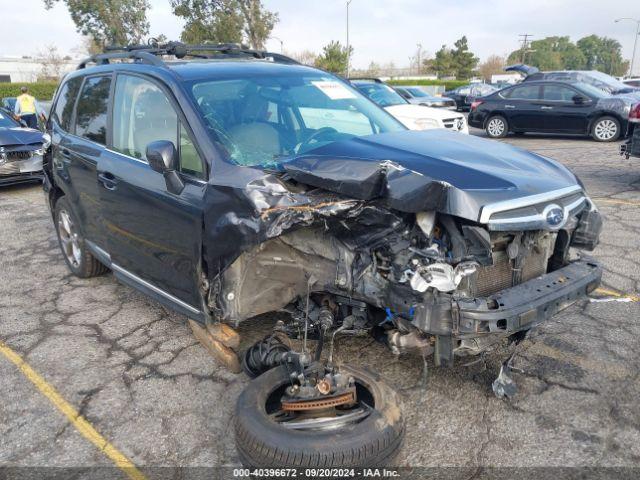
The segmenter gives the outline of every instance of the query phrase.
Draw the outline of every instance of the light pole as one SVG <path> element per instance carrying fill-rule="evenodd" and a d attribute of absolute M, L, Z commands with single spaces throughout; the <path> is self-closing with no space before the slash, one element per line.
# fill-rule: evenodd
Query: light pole
<path fill-rule="evenodd" d="M 273 39 L 274 39 L 280 42 L 281 49 L 281 53 L 284 53 L 283 46 L 283 40 L 280 39 L 280 38 L 273 36 L 269 37 Z"/>
<path fill-rule="evenodd" d="M 346 72 L 346 78 L 349 79 L 350 56 L 350 52 L 349 29 L 349 7 L 352 0 L 347 0 L 346 3 L 346 51 L 347 55 Z"/>
<path fill-rule="evenodd" d="M 629 76 L 633 76 L 634 68 L 634 62 L 635 60 L 638 36 L 640 36 L 640 20 L 632 18 L 627 17 L 623 17 L 615 20 L 615 24 L 623 20 L 629 20 L 635 22 L 637 26 L 635 34 L 633 51 L 630 65 Z"/>

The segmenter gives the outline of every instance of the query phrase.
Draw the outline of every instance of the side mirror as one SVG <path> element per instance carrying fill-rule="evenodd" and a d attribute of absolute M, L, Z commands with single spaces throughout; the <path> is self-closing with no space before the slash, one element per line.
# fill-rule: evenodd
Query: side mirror
<path fill-rule="evenodd" d="M 581 104 L 585 103 L 586 98 L 581 95 L 576 94 L 576 95 L 573 96 L 572 99 L 575 104 Z"/>
<path fill-rule="evenodd" d="M 162 140 L 158 140 L 148 144 L 146 148 L 146 157 L 151 169 L 158 173 L 162 173 L 164 177 L 167 189 L 171 193 L 179 195 L 184 188 L 184 183 L 176 171 L 178 167 L 178 154 L 173 142 Z"/>

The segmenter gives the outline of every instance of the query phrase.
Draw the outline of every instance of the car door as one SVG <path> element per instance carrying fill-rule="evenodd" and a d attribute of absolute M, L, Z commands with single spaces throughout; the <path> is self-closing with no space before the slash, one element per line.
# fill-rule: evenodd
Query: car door
<path fill-rule="evenodd" d="M 541 101 L 541 88 L 539 84 L 524 84 L 505 90 L 499 94 L 504 99 L 503 110 L 511 129 L 518 131 L 539 131 L 543 126 L 543 112 L 537 102 Z"/>
<path fill-rule="evenodd" d="M 101 183 L 101 198 L 108 250 L 114 272 L 124 281 L 142 290 L 192 318 L 201 318 L 201 303 L 198 291 L 201 253 L 202 205 L 206 183 L 206 169 L 172 95 L 163 87 L 152 79 L 132 74 L 118 74 L 115 81 L 110 146 L 98 166 Z M 174 144 L 180 157 L 180 176 L 185 188 L 178 194 L 169 192 L 162 174 L 152 170 L 146 159 L 146 146 L 156 140 L 168 140 Z"/>
<path fill-rule="evenodd" d="M 540 109 L 544 111 L 544 128 L 546 132 L 561 133 L 584 133 L 587 131 L 589 114 L 592 108 L 592 103 L 591 99 L 570 86 L 555 83 L 543 84 L 543 100 L 540 105 Z M 575 101 L 579 98 L 583 99 L 580 101 Z"/>
<path fill-rule="evenodd" d="M 110 86 L 112 79 L 112 73 L 84 77 L 82 81 L 71 124 L 70 133 L 65 135 L 64 141 L 59 143 L 55 153 L 56 161 L 60 162 L 68 190 L 66 192 L 70 197 L 84 237 L 90 241 L 99 242 L 103 235 L 100 202 L 100 194 L 97 179 L 97 164 L 105 149 Z"/>

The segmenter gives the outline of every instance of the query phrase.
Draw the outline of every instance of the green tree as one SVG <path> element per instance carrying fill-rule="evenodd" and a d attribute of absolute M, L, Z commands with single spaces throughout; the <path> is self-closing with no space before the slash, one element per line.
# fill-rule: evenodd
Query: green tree
<path fill-rule="evenodd" d="M 454 43 L 454 48 L 451 52 L 451 61 L 454 72 L 457 79 L 467 79 L 471 77 L 473 72 L 477 65 L 479 60 L 473 53 L 469 51 L 467 38 L 464 36 Z"/>
<path fill-rule="evenodd" d="M 186 20 L 185 26 L 181 35 L 181 40 L 188 43 L 203 43 L 207 42 L 218 43 L 248 43 L 252 48 L 263 49 L 265 43 L 278 20 L 278 14 L 265 9 L 260 0 L 170 0 L 175 15 Z"/>
<path fill-rule="evenodd" d="M 455 68 L 453 63 L 453 59 L 452 50 L 445 45 L 443 45 L 440 50 L 436 51 L 435 58 L 431 62 L 430 68 L 440 77 L 446 77 L 451 76 L 455 74 Z"/>
<path fill-rule="evenodd" d="M 148 0 L 44 0 L 45 9 L 50 9 L 59 1 L 65 3 L 78 32 L 93 39 L 94 43 L 101 45 L 109 44 L 116 45 L 125 45 L 133 43 L 140 43 L 149 32 L 149 24 L 146 15 L 149 5 Z"/>
<path fill-rule="evenodd" d="M 237 0 L 241 12 L 244 20 L 244 32 L 249 45 L 255 49 L 263 49 L 264 45 L 275 25 L 279 19 L 277 13 L 266 10 L 260 0 Z"/>
<path fill-rule="evenodd" d="M 346 46 L 342 46 L 339 41 L 332 41 L 324 47 L 322 53 L 317 58 L 315 62 L 315 66 L 334 73 L 345 73 L 347 66 L 347 62 L 353 52 L 353 47 L 349 47 L 348 51 Z"/>
<path fill-rule="evenodd" d="M 531 65 L 543 70 L 583 69 L 586 61 L 584 54 L 567 36 L 553 36 L 531 42 L 525 55 L 525 59 L 524 63 Z M 508 63 L 521 63 L 523 53 L 521 48 L 512 52 L 508 58 Z"/>
<path fill-rule="evenodd" d="M 592 35 L 584 37 L 577 41 L 576 45 L 583 55 L 585 59 L 585 63 L 584 68 L 590 70 L 598 70 L 616 76 L 624 75 L 627 70 L 627 66 L 622 57 L 620 44 L 617 40 L 606 37 L 600 37 L 596 35 Z"/>

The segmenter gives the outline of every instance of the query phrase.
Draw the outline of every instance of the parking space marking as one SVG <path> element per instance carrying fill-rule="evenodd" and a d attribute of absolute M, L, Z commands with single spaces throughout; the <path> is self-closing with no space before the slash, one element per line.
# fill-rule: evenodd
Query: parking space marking
<path fill-rule="evenodd" d="M 640 201 L 625 200 L 621 199 L 598 198 L 594 198 L 593 200 L 597 203 L 605 203 L 623 205 L 640 206 Z"/>
<path fill-rule="evenodd" d="M 23 358 L 0 340 L 0 352 L 22 372 L 27 379 L 31 381 L 38 390 L 64 415 L 80 434 L 92 443 L 101 451 L 121 470 L 132 480 L 147 480 L 145 475 L 122 453 L 109 442 L 69 403 L 47 381 L 25 362 Z"/>
<path fill-rule="evenodd" d="M 599 294 L 612 296 L 618 299 L 625 299 L 631 302 L 640 302 L 640 296 L 632 294 L 626 294 L 613 290 L 602 287 L 598 287 L 594 292 Z"/>

